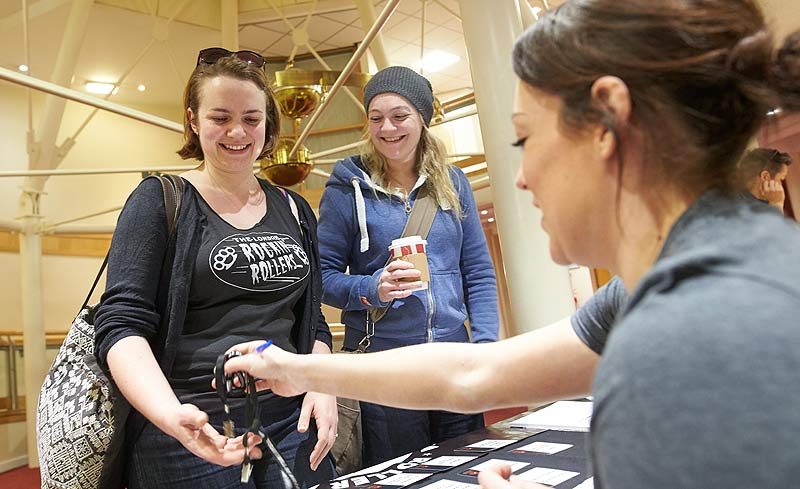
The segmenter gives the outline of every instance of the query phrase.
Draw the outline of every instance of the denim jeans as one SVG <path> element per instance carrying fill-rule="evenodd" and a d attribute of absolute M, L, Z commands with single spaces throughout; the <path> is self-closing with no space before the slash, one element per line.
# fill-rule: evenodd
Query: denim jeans
<path fill-rule="evenodd" d="M 129 448 L 128 473 L 128 489 L 168 488 L 173 489 L 223 489 L 258 488 L 281 489 L 285 488 L 279 469 L 266 448 L 264 458 L 253 462 L 253 471 L 248 485 L 240 483 L 241 465 L 222 467 L 209 463 L 186 450 L 177 440 L 162 432 L 151 423 L 147 423 L 134 446 Z M 303 489 L 329 480 L 336 476 L 330 456 L 326 457 L 315 472 L 310 470 L 309 457 L 317 440 L 316 425 L 312 422 L 306 433 L 300 433 L 296 430 L 300 411 L 298 406 L 291 415 L 281 420 L 270 422 L 263 427 L 286 461 Z M 237 429 L 237 436 L 245 431 Z"/>
<path fill-rule="evenodd" d="M 393 408 L 364 402 L 360 402 L 361 408 L 363 439 L 363 454 L 364 466 L 368 467 L 384 461 L 469 432 L 484 427 L 483 414 L 468 415 L 442 411 L 422 411 Z"/>

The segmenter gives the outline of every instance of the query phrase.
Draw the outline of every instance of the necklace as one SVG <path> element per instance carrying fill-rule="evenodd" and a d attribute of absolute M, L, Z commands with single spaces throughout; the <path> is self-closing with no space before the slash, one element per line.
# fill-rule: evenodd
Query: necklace
<path fill-rule="evenodd" d="M 243 200 L 241 191 L 230 191 L 223 188 L 216 180 L 211 172 L 207 172 L 210 185 L 209 186 L 214 192 L 214 194 L 221 196 L 224 201 L 237 211 L 245 208 L 249 206 L 256 207 L 260 207 L 266 196 L 254 176 L 248 180 L 247 185 L 246 196 Z M 253 183 L 256 184 L 254 189 Z"/>

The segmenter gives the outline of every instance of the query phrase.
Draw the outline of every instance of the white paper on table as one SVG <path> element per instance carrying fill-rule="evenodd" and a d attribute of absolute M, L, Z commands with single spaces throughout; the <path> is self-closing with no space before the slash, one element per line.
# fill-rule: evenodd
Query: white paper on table
<path fill-rule="evenodd" d="M 518 441 L 519 440 L 493 439 L 487 439 L 465 446 L 471 448 L 489 448 L 493 449 L 505 447 Z"/>
<path fill-rule="evenodd" d="M 541 467 L 535 467 L 525 472 L 517 475 L 517 477 L 523 480 L 555 486 L 580 474 L 579 473 L 557 469 Z"/>
<path fill-rule="evenodd" d="M 476 484 L 471 484 L 458 481 L 449 480 L 445 479 L 441 479 L 431 484 L 421 487 L 420 489 L 478 489 L 480 486 Z"/>
<path fill-rule="evenodd" d="M 572 447 L 574 445 L 549 442 L 540 442 L 538 441 L 515 449 L 514 451 L 523 451 L 539 453 L 552 454 L 560 452 Z"/>
<path fill-rule="evenodd" d="M 384 485 L 399 486 L 405 486 L 410 485 L 431 476 L 433 474 L 402 473 L 377 481 L 376 480 L 376 484 Z"/>
<path fill-rule="evenodd" d="M 423 464 L 429 466 L 435 466 L 454 467 L 458 466 L 475 459 L 479 457 L 475 456 L 440 456 L 429 461 Z"/>
<path fill-rule="evenodd" d="M 592 402 L 582 401 L 559 401 L 553 404 L 535 412 L 529 414 L 510 423 L 510 428 L 531 429 L 545 429 L 563 431 L 574 431 L 589 432 L 592 413 Z"/>
<path fill-rule="evenodd" d="M 491 459 L 486 461 L 472 467 L 470 469 L 478 471 L 492 467 L 493 467 L 499 464 L 507 464 L 511 466 L 512 472 L 531 464 L 527 462 L 522 462 L 510 460 L 498 459 Z"/>

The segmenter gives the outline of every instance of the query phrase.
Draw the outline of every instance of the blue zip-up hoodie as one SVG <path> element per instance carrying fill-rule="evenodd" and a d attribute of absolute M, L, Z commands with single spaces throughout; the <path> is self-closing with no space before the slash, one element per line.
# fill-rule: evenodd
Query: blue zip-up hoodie
<path fill-rule="evenodd" d="M 394 300 L 383 318 L 376 323 L 369 351 L 377 351 L 412 344 L 436 341 L 469 341 L 464 321 L 469 319 L 472 342 L 496 341 L 499 323 L 495 274 L 471 188 L 465 174 L 458 167 L 451 167 L 451 176 L 459 196 L 465 218 L 459 219 L 453 211 L 438 209 L 427 239 L 427 254 L 431 279 L 428 290 L 417 291 L 407 298 Z M 389 256 L 388 248 L 392 240 L 400 237 L 408 217 L 405 201 L 376 185 L 377 196 L 358 155 L 337 162 L 320 201 L 320 217 L 318 227 L 319 246 L 323 281 L 323 302 L 343 310 L 342 320 L 346 327 L 344 345 L 345 349 L 355 349 L 364 337 L 366 329 L 366 312 L 369 306 L 381 307 L 389 304 L 380 302 L 377 291 L 378 279 Z M 409 202 L 412 206 L 419 188 L 425 180 L 421 177 L 410 194 Z"/>

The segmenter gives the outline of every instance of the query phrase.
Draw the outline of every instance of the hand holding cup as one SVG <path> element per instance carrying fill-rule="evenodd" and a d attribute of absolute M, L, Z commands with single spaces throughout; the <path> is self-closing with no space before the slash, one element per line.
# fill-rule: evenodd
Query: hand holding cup
<path fill-rule="evenodd" d="M 379 279 L 378 294 L 381 301 L 385 303 L 395 299 L 409 297 L 413 291 L 427 289 L 430 279 L 426 251 L 427 242 L 419 236 L 410 236 L 403 238 L 395 239 L 389 247 L 391 261 L 384 269 Z"/>
<path fill-rule="evenodd" d="M 378 294 L 381 302 L 386 303 L 396 299 L 404 298 L 410 296 L 414 290 L 417 290 L 425 284 L 420 280 L 421 276 L 421 272 L 414 268 L 414 264 L 410 262 L 398 259 L 390 262 L 384 269 L 379 279 Z"/>

